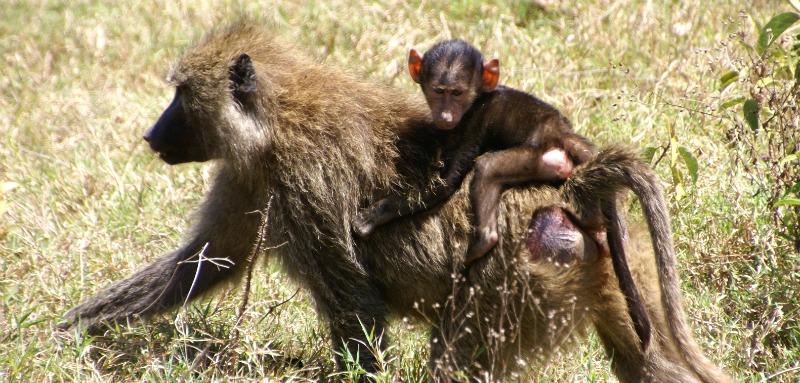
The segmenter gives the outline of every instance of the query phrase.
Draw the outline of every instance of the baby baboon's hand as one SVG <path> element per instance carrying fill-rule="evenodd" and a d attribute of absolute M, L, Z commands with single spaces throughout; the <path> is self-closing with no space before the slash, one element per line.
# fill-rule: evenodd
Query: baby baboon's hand
<path fill-rule="evenodd" d="M 374 230 L 375 226 L 372 222 L 372 216 L 371 209 L 361 209 L 355 217 L 352 224 L 352 229 L 357 236 L 361 238 L 365 238 L 369 236 Z"/>

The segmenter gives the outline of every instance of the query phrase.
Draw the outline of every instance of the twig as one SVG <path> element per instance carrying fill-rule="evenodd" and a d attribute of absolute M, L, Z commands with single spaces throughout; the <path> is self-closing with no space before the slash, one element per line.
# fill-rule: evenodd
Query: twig
<path fill-rule="evenodd" d="M 238 328 L 242 321 L 245 312 L 249 303 L 249 294 L 252 282 L 253 264 L 261 250 L 265 240 L 268 225 L 269 211 L 271 206 L 272 198 L 271 196 L 265 209 L 257 211 L 256 212 L 261 214 L 261 219 L 258 234 L 253 249 L 247 259 L 245 284 L 243 294 L 242 302 L 239 307 L 236 320 L 233 331 L 233 337 L 238 339 L 239 333 Z"/>
<path fill-rule="evenodd" d="M 796 366 L 794 367 L 788 368 L 777 372 L 773 374 L 768 376 L 761 381 L 763 382 L 767 382 L 771 381 L 778 376 L 782 375 L 786 373 L 792 372 L 800 370 L 800 366 Z"/>
<path fill-rule="evenodd" d="M 272 305 L 270 305 L 264 318 L 270 315 L 274 310 L 283 305 L 292 299 L 299 293 L 300 289 L 296 289 L 294 293 L 284 300 L 276 303 Z"/>
<path fill-rule="evenodd" d="M 205 346 L 199 355 L 195 358 L 190 367 L 181 377 L 180 381 L 186 381 L 189 377 L 199 366 L 202 361 L 208 354 L 212 345 L 212 341 L 207 341 Z"/>

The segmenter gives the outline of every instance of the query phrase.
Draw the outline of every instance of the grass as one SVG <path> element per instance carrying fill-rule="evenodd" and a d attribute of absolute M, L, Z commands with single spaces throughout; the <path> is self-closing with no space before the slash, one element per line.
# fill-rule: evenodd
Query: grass
<path fill-rule="evenodd" d="M 271 2 L 219 1 L 178 2 L 145 1 L 123 6 L 97 1 L 11 1 L 4 4 L 0 27 L 0 339 L 0 381 L 85 382 L 130 381 L 337 381 L 348 376 L 336 373 L 324 328 L 317 320 L 308 298 L 270 264 L 255 271 L 247 307 L 239 312 L 244 292 L 234 289 L 142 325 L 120 328 L 101 339 L 78 334 L 74 340 L 56 339 L 51 326 L 75 303 L 178 245 L 191 212 L 208 186 L 208 166 L 196 164 L 168 167 L 152 155 L 140 137 L 172 98 L 162 76 L 183 48 L 209 28 L 238 14 L 254 14 L 271 22 L 315 56 L 417 95 L 403 64 L 409 47 L 425 49 L 443 38 L 462 37 L 501 60 L 503 83 L 535 93 L 560 108 L 573 120 L 577 130 L 599 144 L 622 142 L 644 149 L 682 146 L 691 152 L 700 164 L 696 183 L 691 182 L 685 164 L 667 155 L 655 165 L 668 192 L 680 259 L 685 302 L 698 339 L 706 352 L 742 382 L 793 382 L 800 379 L 800 256 L 776 234 L 768 204 L 734 160 L 740 149 L 724 138 L 732 123 L 718 112 L 720 75 L 730 68 L 733 57 L 748 55 L 728 37 L 741 31 L 752 44 L 759 26 L 774 15 L 792 9 L 781 1 L 730 1 L 638 2 L 634 0 L 446 2 L 384 0 Z M 543 382 L 614 381 L 599 342 L 594 337 L 567 358 L 555 358 L 533 379 Z M 398 322 L 393 328 L 395 345 L 386 359 L 385 380 L 419 381 L 425 377 L 425 334 L 413 323 Z"/>

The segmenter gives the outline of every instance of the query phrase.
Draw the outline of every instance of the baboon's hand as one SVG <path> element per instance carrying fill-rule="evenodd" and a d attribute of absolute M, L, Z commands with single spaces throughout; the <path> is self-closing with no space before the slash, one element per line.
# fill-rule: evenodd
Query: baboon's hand
<path fill-rule="evenodd" d="M 395 202 L 389 198 L 385 198 L 366 208 L 359 211 L 353 221 L 353 230 L 359 237 L 364 238 L 369 237 L 376 228 L 393 219 L 398 217 L 398 215 L 394 215 L 389 212 L 397 210 Z"/>
<path fill-rule="evenodd" d="M 56 324 L 57 330 L 64 332 L 71 331 L 77 328 L 90 334 L 100 334 L 105 327 L 102 324 L 104 320 L 103 312 L 104 306 L 101 304 L 104 303 L 102 299 L 97 299 L 93 298 L 75 307 L 65 314 L 61 322 Z"/>
<path fill-rule="evenodd" d="M 358 212 L 353 221 L 353 230 L 356 235 L 361 238 L 366 238 L 371 235 L 374 230 L 376 226 L 373 222 L 372 224 L 374 214 L 372 213 L 372 209 L 368 208 L 367 209 L 363 209 Z"/>
<path fill-rule="evenodd" d="M 74 320 L 68 317 L 61 320 L 57 321 L 54 325 L 55 330 L 66 333 L 67 332 L 72 329 L 75 324 Z"/>
<path fill-rule="evenodd" d="M 186 250 L 179 250 L 166 254 L 149 266 L 140 270 L 132 275 L 111 285 L 100 291 L 95 295 L 85 300 L 67 312 L 58 326 L 61 329 L 79 328 L 91 334 L 98 334 L 103 332 L 115 323 L 123 324 L 148 318 L 155 314 L 175 304 L 171 302 L 164 303 L 163 297 L 172 297 L 175 293 L 169 293 L 170 283 L 180 286 L 174 279 L 179 261 L 186 258 L 183 254 L 195 254 L 194 249 Z"/>

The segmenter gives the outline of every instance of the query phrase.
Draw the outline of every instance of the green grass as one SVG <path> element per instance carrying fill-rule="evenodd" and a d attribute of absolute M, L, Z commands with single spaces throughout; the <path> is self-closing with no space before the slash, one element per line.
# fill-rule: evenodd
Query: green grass
<path fill-rule="evenodd" d="M 700 163 L 697 184 L 689 182 L 685 166 L 666 157 L 655 165 L 668 192 L 679 253 L 685 300 L 696 335 L 707 354 L 736 376 L 737 382 L 796 381 L 800 378 L 800 256 L 776 235 L 768 205 L 733 160 L 737 152 L 724 137 L 732 122 L 720 117 L 718 79 L 729 67 L 730 58 L 749 54 L 727 36 L 744 31 L 752 44 L 757 34 L 756 26 L 791 8 L 781 1 L 685 1 L 681 2 L 595 1 L 470 1 L 447 3 L 424 1 L 249 1 L 147 2 L 122 6 L 96 1 L 16 1 L 5 2 L 0 20 L 0 381 L 265 381 L 336 381 L 345 377 L 336 373 L 324 326 L 316 319 L 309 299 L 270 264 L 256 270 L 248 305 L 235 325 L 244 292 L 235 289 L 139 326 L 121 327 L 104 339 L 79 335 L 73 340 L 55 338 L 52 326 L 74 303 L 177 246 L 190 215 L 208 185 L 208 166 L 195 164 L 169 167 L 153 156 L 140 137 L 173 96 L 161 78 L 177 55 L 206 29 L 240 14 L 254 14 L 275 24 L 290 39 L 320 58 L 418 95 L 404 68 L 408 48 L 426 49 L 441 38 L 462 37 L 501 60 L 502 83 L 533 92 L 560 108 L 573 120 L 577 130 L 599 144 L 621 142 L 642 148 L 667 146 L 671 141 L 690 150 Z M 600 344 L 594 337 L 567 357 L 556 357 L 534 378 L 544 382 L 614 381 Z M 400 322 L 393 327 L 394 347 L 386 358 L 385 380 L 419 381 L 426 364 L 425 337 L 418 324 Z"/>

